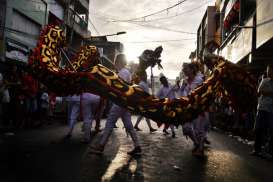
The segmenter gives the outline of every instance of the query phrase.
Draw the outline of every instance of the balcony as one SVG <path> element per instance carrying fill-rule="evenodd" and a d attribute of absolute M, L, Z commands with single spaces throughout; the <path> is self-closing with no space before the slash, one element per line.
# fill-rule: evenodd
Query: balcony
<path fill-rule="evenodd" d="M 90 32 L 88 30 L 88 17 L 87 17 L 83 15 L 79 15 L 78 13 L 71 9 L 69 9 L 68 16 L 67 21 L 66 19 L 66 24 L 70 27 L 72 28 L 72 26 L 74 30 L 83 37 L 88 37 L 90 36 Z"/>

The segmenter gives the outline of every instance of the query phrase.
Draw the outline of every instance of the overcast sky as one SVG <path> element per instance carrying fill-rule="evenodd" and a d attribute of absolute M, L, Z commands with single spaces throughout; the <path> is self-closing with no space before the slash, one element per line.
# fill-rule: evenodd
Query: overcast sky
<path fill-rule="evenodd" d="M 108 37 L 108 41 L 118 41 L 123 43 L 128 61 L 138 62 L 138 56 L 146 49 L 154 49 L 161 44 L 163 48 L 162 59 L 162 63 L 164 70 L 159 71 L 154 67 L 154 74 L 157 75 L 161 72 L 169 78 L 173 79 L 179 74 L 183 62 L 190 62 L 188 58 L 191 51 L 195 50 L 196 46 L 196 33 L 199 25 L 204 14 L 205 10 L 208 5 L 214 5 L 215 0 L 187 0 L 183 3 L 169 10 L 156 15 L 134 20 L 139 22 L 126 21 L 136 18 L 144 16 L 164 9 L 180 2 L 179 0 L 90 0 L 90 19 L 93 23 L 96 29 L 94 31 L 94 27 L 90 26 L 92 36 L 110 34 L 122 31 L 126 31 L 128 33 L 121 35 Z M 125 21 L 118 21 L 120 20 L 127 20 Z"/>

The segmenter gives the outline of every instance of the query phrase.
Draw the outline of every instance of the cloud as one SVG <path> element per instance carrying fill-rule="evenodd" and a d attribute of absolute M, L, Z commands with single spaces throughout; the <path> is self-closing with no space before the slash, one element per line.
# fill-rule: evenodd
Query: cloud
<path fill-rule="evenodd" d="M 108 22 L 115 19 L 120 20 L 126 20 L 140 17 L 165 8 L 177 3 L 177 0 L 164 0 L 166 1 L 158 0 L 126 0 L 126 2 L 123 0 L 92 0 L 90 4 L 90 18 L 101 35 L 122 31 L 126 31 L 128 33 L 126 34 L 118 36 L 114 36 L 107 38 L 111 41 L 118 41 L 124 43 L 126 56 L 131 61 L 136 61 L 138 56 L 146 49 L 153 49 L 162 44 L 164 50 L 162 56 L 162 62 L 164 69 L 164 74 L 169 75 L 170 78 L 175 78 L 179 73 L 183 62 L 188 62 L 188 59 L 190 52 L 195 50 L 196 46 L 196 40 L 183 40 L 182 39 L 196 38 L 196 34 L 185 34 L 164 30 L 165 28 L 175 30 L 179 30 L 189 32 L 196 32 L 207 7 L 206 2 L 213 6 L 215 0 L 189 0 L 175 8 L 171 9 L 169 12 L 165 12 L 155 16 L 148 17 L 144 20 L 148 21 L 155 19 L 161 18 L 161 20 L 141 23 L 144 26 L 136 25 L 135 23 L 125 22 Z M 153 42 L 159 40 L 179 40 L 182 41 L 164 42 Z M 152 26 L 157 26 L 163 28 L 161 29 L 148 27 L 145 25 Z M 96 36 L 96 33 L 91 26 L 91 33 Z M 160 72 L 155 70 L 155 74 L 159 74 Z M 141 21 L 145 19 L 137 19 Z M 165 18 L 167 17 L 173 17 L 171 18 Z"/>

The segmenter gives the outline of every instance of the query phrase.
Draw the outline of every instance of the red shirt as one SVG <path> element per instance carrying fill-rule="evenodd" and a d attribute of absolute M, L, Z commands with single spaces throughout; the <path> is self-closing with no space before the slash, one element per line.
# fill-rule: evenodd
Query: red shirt
<path fill-rule="evenodd" d="M 31 77 L 30 75 L 23 75 L 22 78 L 22 82 L 24 89 L 26 95 L 31 97 L 35 97 L 37 95 L 38 89 L 38 82 Z"/>

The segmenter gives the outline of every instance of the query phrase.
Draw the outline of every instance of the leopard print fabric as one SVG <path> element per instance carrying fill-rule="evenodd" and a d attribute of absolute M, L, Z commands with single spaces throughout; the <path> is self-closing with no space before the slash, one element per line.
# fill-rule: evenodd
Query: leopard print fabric
<path fill-rule="evenodd" d="M 99 55 L 97 49 L 93 46 L 84 46 L 73 60 L 73 66 L 78 72 L 69 69 L 59 70 L 60 53 L 59 49 L 65 44 L 65 39 L 63 31 L 57 26 L 48 26 L 42 33 L 38 45 L 34 50 L 29 62 L 30 71 L 36 78 L 42 82 L 52 91 L 59 95 L 63 96 L 73 94 L 78 94 L 84 92 L 90 92 L 109 99 L 118 105 L 128 108 L 131 112 L 143 115 L 159 123 L 163 123 L 179 125 L 192 120 L 198 116 L 202 112 L 208 109 L 215 97 L 215 93 L 219 92 L 228 99 L 232 101 L 234 107 L 241 111 L 247 111 L 255 107 L 256 87 L 251 76 L 238 66 L 223 60 L 216 66 L 211 76 L 199 87 L 192 91 L 188 97 L 183 97 L 175 99 L 171 101 L 167 98 L 159 99 L 146 93 L 138 85 L 131 85 L 120 79 L 116 73 L 99 64 L 97 59 Z"/>

